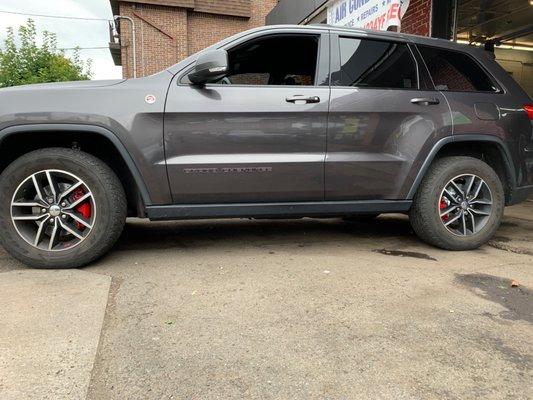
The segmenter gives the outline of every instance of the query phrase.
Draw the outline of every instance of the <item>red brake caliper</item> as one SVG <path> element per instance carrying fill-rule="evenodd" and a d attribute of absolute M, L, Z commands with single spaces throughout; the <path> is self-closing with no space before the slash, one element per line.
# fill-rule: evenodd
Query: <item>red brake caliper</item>
<path fill-rule="evenodd" d="M 448 206 L 448 204 L 444 197 L 442 197 L 440 201 L 440 205 L 439 207 L 441 211 L 447 208 Z M 446 214 L 446 215 L 442 217 L 442 221 L 446 222 L 447 221 L 448 221 L 450 217 L 449 214 Z"/>
<path fill-rule="evenodd" d="M 86 220 L 90 220 L 92 213 L 91 204 L 87 201 L 86 201 L 76 207 L 75 210 Z M 76 189 L 71 197 L 71 202 L 74 202 L 81 198 L 85 194 L 82 188 Z M 86 229 L 84 225 L 76 221 L 75 223 L 78 230 L 82 230 Z"/>

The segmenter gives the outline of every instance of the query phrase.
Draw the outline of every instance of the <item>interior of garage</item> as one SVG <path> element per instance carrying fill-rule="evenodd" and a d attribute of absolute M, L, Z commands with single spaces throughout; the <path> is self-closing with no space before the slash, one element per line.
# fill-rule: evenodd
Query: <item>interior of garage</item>
<path fill-rule="evenodd" d="M 497 60 L 529 94 L 533 99 L 533 0 L 433 0 L 432 36 L 455 40 L 459 42 L 483 46 L 488 50 L 494 52 Z"/>

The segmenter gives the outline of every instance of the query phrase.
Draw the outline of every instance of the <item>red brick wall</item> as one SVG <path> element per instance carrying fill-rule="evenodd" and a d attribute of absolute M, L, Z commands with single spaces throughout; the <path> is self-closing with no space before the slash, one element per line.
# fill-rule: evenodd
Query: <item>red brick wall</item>
<path fill-rule="evenodd" d="M 432 12 L 432 0 L 411 0 L 409 6 L 401 24 L 401 32 L 425 36 L 430 36 Z"/>
<path fill-rule="evenodd" d="M 251 18 L 197 12 L 186 8 L 151 5 L 123 2 L 119 2 L 120 14 L 134 18 L 136 29 L 136 39 L 137 73 L 138 77 L 149 75 L 160 71 L 174 64 L 187 56 L 236 33 L 258 26 L 264 25 L 266 16 L 277 3 L 277 0 L 251 0 Z M 128 21 L 121 20 L 122 61 L 124 77 L 133 77 L 133 62 L 131 40 L 131 26 Z"/>

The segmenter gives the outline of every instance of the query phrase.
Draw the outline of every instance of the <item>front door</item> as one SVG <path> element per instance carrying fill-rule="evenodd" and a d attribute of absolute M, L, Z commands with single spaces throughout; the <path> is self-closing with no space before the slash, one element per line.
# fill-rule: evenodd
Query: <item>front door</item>
<path fill-rule="evenodd" d="M 425 81 L 427 73 L 420 64 L 419 57 L 406 42 L 350 35 L 342 36 L 332 35 L 332 88 L 325 173 L 325 196 L 327 200 L 386 200 L 404 199 L 416 175 L 420 155 L 429 150 L 441 138 L 452 134 L 451 115 L 445 98 L 441 93 L 430 88 L 430 83 Z"/>
<path fill-rule="evenodd" d="M 165 142 L 167 168 L 173 200 L 175 204 L 201 203 L 266 202 L 323 200 L 324 195 L 324 166 L 329 95 L 327 62 L 329 42 L 327 33 L 318 30 L 307 34 L 286 32 L 252 37 L 228 49 L 230 68 L 229 76 L 201 87 L 190 85 L 185 74 L 176 76 L 168 93 L 165 116 Z"/>

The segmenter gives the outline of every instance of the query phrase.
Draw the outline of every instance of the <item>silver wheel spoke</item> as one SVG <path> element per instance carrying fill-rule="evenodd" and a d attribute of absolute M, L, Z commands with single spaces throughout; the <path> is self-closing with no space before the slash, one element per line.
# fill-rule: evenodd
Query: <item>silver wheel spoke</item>
<path fill-rule="evenodd" d="M 448 226 L 450 225 L 461 218 L 461 214 L 458 214 L 458 215 L 448 221 L 443 225 Z"/>
<path fill-rule="evenodd" d="M 470 217 L 472 226 L 472 233 L 476 234 L 476 224 L 474 214 L 469 209 L 468 213 Z"/>
<path fill-rule="evenodd" d="M 51 251 L 55 243 L 57 234 L 58 232 L 58 223 L 56 218 L 54 221 L 54 224 L 50 238 L 48 246 L 48 250 Z"/>
<path fill-rule="evenodd" d="M 51 175 L 50 171 L 47 170 L 46 173 L 45 172 L 47 178 L 50 189 L 51 192 L 55 203 L 56 200 L 57 202 L 57 191 Z"/>
<path fill-rule="evenodd" d="M 476 177 L 473 175 L 471 175 L 469 180 L 467 184 L 467 187 L 465 191 L 465 195 L 468 196 L 474 184 L 475 180 Z"/>
<path fill-rule="evenodd" d="M 87 228 L 91 229 L 92 227 L 92 226 L 89 222 L 82 218 L 76 215 L 74 212 L 70 211 L 65 211 L 64 213 L 73 219 L 77 222 L 83 225 Z"/>
<path fill-rule="evenodd" d="M 459 193 L 463 198 L 466 197 L 462 189 L 453 181 L 450 182 L 450 183 Z"/>
<path fill-rule="evenodd" d="M 72 203 L 67 207 L 64 209 L 69 210 L 70 210 L 83 202 L 89 198 L 92 197 L 92 193 L 90 192 L 89 192 L 85 194 L 77 200 Z"/>
<path fill-rule="evenodd" d="M 463 235 L 467 236 L 467 230 L 465 214 L 463 213 L 462 212 L 461 216 L 463 232 Z"/>
<path fill-rule="evenodd" d="M 47 218 L 41 222 L 37 231 L 34 242 L 34 246 L 38 246 L 42 239 L 43 233 L 44 231 L 49 218 L 49 216 L 47 216 Z"/>
<path fill-rule="evenodd" d="M 83 183 L 80 181 L 78 181 L 78 182 L 70 187 L 59 195 L 58 202 L 60 202 L 67 196 L 82 185 Z"/>
<path fill-rule="evenodd" d="M 447 215 L 451 212 L 456 210 L 459 207 L 454 205 L 449 207 L 444 210 L 443 211 L 440 215 L 441 218 Z"/>
<path fill-rule="evenodd" d="M 37 221 L 49 215 L 50 214 L 42 214 L 38 215 L 28 214 L 29 215 L 24 215 L 14 216 L 11 218 L 15 221 Z"/>
<path fill-rule="evenodd" d="M 13 201 L 12 206 L 19 207 L 38 207 L 40 208 L 44 206 L 41 203 L 37 202 L 14 202 Z"/>
<path fill-rule="evenodd" d="M 58 219 L 59 222 L 62 228 L 79 239 L 83 239 L 83 236 L 79 233 L 77 232 L 66 223 L 64 222 L 60 219 Z"/>
<path fill-rule="evenodd" d="M 485 216 L 489 216 L 491 215 L 490 212 L 486 212 L 481 210 L 471 209 L 470 210 L 471 212 L 476 214 L 478 215 Z"/>
<path fill-rule="evenodd" d="M 43 196 L 41 188 L 36 178 L 36 174 L 33 174 L 31 177 L 37 196 L 38 199 L 45 204 L 47 204 Z"/>
<path fill-rule="evenodd" d="M 481 178 L 479 181 L 479 184 L 472 198 L 474 201 L 478 197 L 481 191 L 481 190 L 485 184 L 485 183 Z"/>
<path fill-rule="evenodd" d="M 492 205 L 492 201 L 484 200 L 476 200 L 469 203 L 472 205 Z"/>
<path fill-rule="evenodd" d="M 443 193 L 452 203 L 457 204 L 456 196 L 455 196 L 446 188 L 445 188 Z"/>

